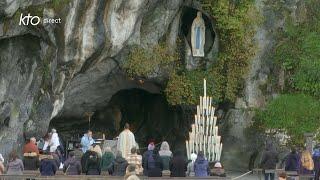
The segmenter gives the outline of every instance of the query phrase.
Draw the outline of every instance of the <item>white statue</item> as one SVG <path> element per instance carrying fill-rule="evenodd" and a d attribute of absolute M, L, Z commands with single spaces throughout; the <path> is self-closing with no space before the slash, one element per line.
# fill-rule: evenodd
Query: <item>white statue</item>
<path fill-rule="evenodd" d="M 193 56 L 198 57 L 204 57 L 204 53 L 205 35 L 205 25 L 204 21 L 202 17 L 202 14 L 199 10 L 197 13 L 197 16 L 194 20 L 192 24 L 191 35 L 191 40 L 192 50 Z"/>

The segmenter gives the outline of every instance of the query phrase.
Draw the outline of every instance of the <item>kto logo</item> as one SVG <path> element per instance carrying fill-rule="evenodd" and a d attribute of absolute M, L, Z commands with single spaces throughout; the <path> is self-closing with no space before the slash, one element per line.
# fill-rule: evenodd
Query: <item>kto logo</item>
<path fill-rule="evenodd" d="M 38 25 L 41 21 L 40 17 L 38 16 L 31 16 L 29 12 L 27 16 L 23 16 L 23 13 L 21 13 L 20 18 L 19 25 L 29 25 L 29 23 L 32 25 Z"/>

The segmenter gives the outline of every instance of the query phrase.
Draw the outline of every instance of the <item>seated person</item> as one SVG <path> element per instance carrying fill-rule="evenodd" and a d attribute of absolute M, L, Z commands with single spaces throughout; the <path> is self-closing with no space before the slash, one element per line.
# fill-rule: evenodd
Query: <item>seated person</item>
<path fill-rule="evenodd" d="M 49 152 L 45 152 L 45 154 L 44 155 L 40 155 L 40 167 L 39 169 L 42 176 L 53 176 L 55 175 L 58 168 L 57 164 L 53 157 Z"/>
<path fill-rule="evenodd" d="M 83 173 L 85 173 L 87 175 L 100 175 L 101 173 L 101 158 L 98 154 L 98 153 L 94 151 L 92 145 L 89 150 L 84 154 L 81 160 L 81 164 L 83 165 Z"/>
<path fill-rule="evenodd" d="M 69 158 L 65 161 L 63 168 L 63 172 L 68 175 L 80 175 L 82 170 L 81 166 L 80 161 L 77 160 L 75 156 L 74 152 L 70 152 L 69 154 Z"/>
<path fill-rule="evenodd" d="M 27 170 L 38 170 L 38 169 L 40 165 L 40 163 L 38 155 L 34 152 L 30 153 L 24 153 L 23 155 L 23 159 L 24 169 Z"/>
<path fill-rule="evenodd" d="M 36 139 L 35 137 L 31 137 L 28 143 L 26 144 L 25 145 L 23 149 L 23 153 L 36 153 L 36 155 L 39 155 L 39 151 L 37 146 L 36 143 Z"/>
<path fill-rule="evenodd" d="M 213 176 L 226 177 L 225 171 L 223 167 L 220 162 L 215 162 L 213 167 L 210 167 L 210 175 Z M 210 165 L 212 165 L 211 163 Z"/>
<path fill-rule="evenodd" d="M 128 165 L 127 159 L 126 161 L 122 156 L 122 155 L 121 151 L 118 151 L 116 155 L 116 157 L 112 163 L 109 169 L 109 174 L 111 174 L 113 176 L 124 176 L 126 172 L 126 169 Z"/>

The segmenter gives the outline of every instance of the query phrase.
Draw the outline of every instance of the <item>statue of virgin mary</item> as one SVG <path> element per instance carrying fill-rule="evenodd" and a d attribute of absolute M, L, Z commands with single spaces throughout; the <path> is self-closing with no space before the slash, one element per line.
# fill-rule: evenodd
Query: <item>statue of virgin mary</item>
<path fill-rule="evenodd" d="M 202 13 L 199 11 L 197 12 L 197 16 L 194 20 L 192 24 L 191 31 L 191 37 L 192 53 L 194 57 L 204 57 L 204 53 L 205 35 L 205 25 L 204 21 L 202 17 Z"/>

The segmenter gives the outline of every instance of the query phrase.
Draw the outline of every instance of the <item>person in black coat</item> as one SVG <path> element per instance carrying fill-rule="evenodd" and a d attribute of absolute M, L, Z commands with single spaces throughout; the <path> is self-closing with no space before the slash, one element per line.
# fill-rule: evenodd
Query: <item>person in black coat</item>
<path fill-rule="evenodd" d="M 23 162 L 24 166 L 24 170 L 38 170 L 38 169 L 40 165 L 39 157 L 38 157 L 36 153 L 24 153 Z"/>
<path fill-rule="evenodd" d="M 98 154 L 97 152 L 89 150 L 84 155 L 82 159 L 82 164 L 84 164 L 83 172 L 87 174 L 85 175 L 100 175 L 101 173 L 101 168 L 100 164 L 101 162 L 101 158 Z"/>
<path fill-rule="evenodd" d="M 171 161 L 170 160 L 170 165 L 171 177 L 185 177 L 186 175 L 187 167 L 187 163 L 183 155 L 180 151 L 179 151 L 175 153 Z"/>
<path fill-rule="evenodd" d="M 126 169 L 128 165 L 128 163 L 122 156 L 122 155 L 121 151 L 118 151 L 116 155 L 116 157 L 111 164 L 111 165 L 108 171 L 109 171 L 109 175 L 110 174 L 113 176 L 124 176 L 126 173 Z"/>
<path fill-rule="evenodd" d="M 157 150 L 153 150 L 153 153 L 149 155 L 146 166 L 148 174 L 148 177 L 162 177 L 162 173 L 163 169 L 162 159 L 161 159 Z"/>
<path fill-rule="evenodd" d="M 273 145 L 271 144 L 267 144 L 266 149 L 262 156 L 261 164 L 260 164 L 264 172 L 265 179 L 268 180 L 270 176 L 270 180 L 274 180 L 275 179 L 275 175 L 276 165 L 278 161 L 279 161 L 277 152 L 274 149 Z"/>
<path fill-rule="evenodd" d="M 153 142 L 152 142 L 148 145 L 148 149 L 147 151 L 143 153 L 142 160 L 143 174 L 144 176 L 148 176 L 148 166 L 147 168 L 148 162 L 148 158 L 154 153 L 154 149 L 155 147 Z"/>
<path fill-rule="evenodd" d="M 55 161 L 52 156 L 53 155 L 51 155 L 47 153 L 48 154 L 42 155 L 40 156 L 41 162 L 40 161 L 40 166 L 39 171 L 40 169 L 40 174 L 43 176 L 54 176 L 56 172 L 58 169 L 58 168 Z"/>
<path fill-rule="evenodd" d="M 287 156 L 285 162 L 285 171 L 298 171 L 299 169 L 299 163 L 300 159 L 299 155 L 293 147 L 291 151 Z"/>

